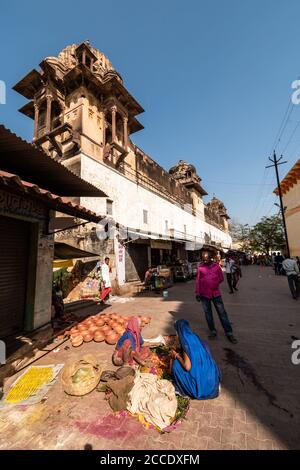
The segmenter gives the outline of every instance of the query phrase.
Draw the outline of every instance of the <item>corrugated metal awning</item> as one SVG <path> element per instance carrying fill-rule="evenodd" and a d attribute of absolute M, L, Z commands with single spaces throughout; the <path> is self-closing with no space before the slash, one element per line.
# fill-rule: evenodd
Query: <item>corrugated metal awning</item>
<path fill-rule="evenodd" d="M 98 223 L 103 217 L 95 213 L 80 205 L 75 204 L 59 196 L 53 194 L 45 190 L 40 188 L 36 185 L 21 180 L 18 175 L 11 174 L 0 170 L 0 189 L 9 190 L 14 193 L 21 194 L 22 196 L 41 200 L 45 205 L 45 206 L 53 210 L 61 212 L 65 214 L 91 222 Z"/>
<path fill-rule="evenodd" d="M 84 258 L 96 257 L 100 257 L 100 255 L 98 254 L 89 252 L 78 248 L 73 246 L 66 243 L 59 242 L 55 242 L 54 247 L 54 259 L 57 260 L 66 260 Z"/>
<path fill-rule="evenodd" d="M 22 179 L 33 183 L 55 194 L 71 197 L 77 196 L 96 197 L 106 197 L 107 195 L 101 190 L 79 177 L 63 165 L 49 156 L 41 149 L 36 146 L 25 141 L 7 129 L 2 125 L 0 125 L 0 169 L 15 174 L 16 174 Z"/>

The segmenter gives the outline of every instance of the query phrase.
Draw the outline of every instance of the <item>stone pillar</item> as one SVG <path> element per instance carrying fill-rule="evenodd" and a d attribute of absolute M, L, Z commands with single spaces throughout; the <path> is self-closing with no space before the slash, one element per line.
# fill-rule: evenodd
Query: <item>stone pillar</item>
<path fill-rule="evenodd" d="M 83 50 L 82 57 L 82 62 L 85 66 L 86 62 L 86 52 L 87 51 Z"/>
<path fill-rule="evenodd" d="M 51 130 L 51 111 L 52 97 L 51 95 L 47 95 L 46 98 L 47 102 L 46 113 L 46 133 L 49 133 Z"/>
<path fill-rule="evenodd" d="M 128 140 L 128 117 L 124 116 L 126 117 L 123 117 L 123 145 L 125 149 L 126 150 L 127 150 Z"/>
<path fill-rule="evenodd" d="M 33 140 L 35 141 L 38 137 L 38 129 L 39 111 L 39 107 L 35 102 L 34 107 L 34 135 Z"/>
<path fill-rule="evenodd" d="M 106 121 L 105 117 L 105 113 L 102 111 L 100 111 L 99 115 L 100 119 L 100 123 L 102 132 L 101 141 L 104 149 L 105 143 L 106 145 L 105 139 Z"/>
<path fill-rule="evenodd" d="M 111 108 L 112 118 L 112 142 L 115 142 L 116 138 L 116 116 L 117 108 L 118 107 L 114 106 Z"/>

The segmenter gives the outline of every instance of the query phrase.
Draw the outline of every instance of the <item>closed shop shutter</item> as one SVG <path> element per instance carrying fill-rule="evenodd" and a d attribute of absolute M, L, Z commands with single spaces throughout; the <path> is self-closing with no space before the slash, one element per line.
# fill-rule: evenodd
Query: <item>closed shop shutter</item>
<path fill-rule="evenodd" d="M 30 239 L 30 224 L 10 217 L 0 216 L 0 337 L 2 337 L 19 332 L 23 329 L 26 300 L 28 258 Z"/>

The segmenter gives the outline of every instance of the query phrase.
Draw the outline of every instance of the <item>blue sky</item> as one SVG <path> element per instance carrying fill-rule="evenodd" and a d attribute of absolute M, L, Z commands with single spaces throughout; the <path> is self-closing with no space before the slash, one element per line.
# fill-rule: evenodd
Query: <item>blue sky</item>
<path fill-rule="evenodd" d="M 214 194 L 223 200 L 231 216 L 244 223 L 254 224 L 262 215 L 274 213 L 272 189 L 275 185 L 273 171 L 264 169 L 291 94 L 291 83 L 300 76 L 300 51 L 299 32 L 300 2 L 296 0 L 120 0 L 52 1 L 48 3 L 32 0 L 22 1 L 2 0 L 0 37 L 1 51 L 0 79 L 7 83 L 7 104 L 0 106 L 0 121 L 27 140 L 32 138 L 32 121 L 16 111 L 26 102 L 10 88 L 30 70 L 37 67 L 44 57 L 57 55 L 66 45 L 88 39 L 107 56 L 123 77 L 125 85 L 146 110 L 140 117 L 146 129 L 134 135 L 134 142 L 167 169 L 180 159 L 184 159 L 196 165 L 203 184 L 210 196 Z M 287 146 L 285 156 L 289 163 L 281 169 L 282 177 L 295 162 L 300 154 L 300 128 L 290 137 L 300 118 L 300 106 L 294 106 L 277 149 L 280 154 Z"/>

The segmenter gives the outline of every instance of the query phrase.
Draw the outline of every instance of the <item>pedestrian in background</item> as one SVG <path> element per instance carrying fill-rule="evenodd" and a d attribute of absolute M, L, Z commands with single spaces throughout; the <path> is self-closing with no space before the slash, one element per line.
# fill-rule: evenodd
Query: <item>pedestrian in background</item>
<path fill-rule="evenodd" d="M 237 269 L 238 269 L 235 261 L 231 255 L 227 254 L 226 253 L 224 266 L 227 280 L 227 282 L 229 289 L 229 293 L 232 294 L 234 293 L 234 290 L 238 290 L 236 286 L 238 278 L 235 275 Z"/>
<path fill-rule="evenodd" d="M 275 274 L 279 275 L 283 275 L 284 274 L 282 268 L 282 264 L 284 260 L 284 258 L 279 251 L 278 253 L 277 251 L 277 255 L 275 257 L 275 263 L 276 267 L 275 270 Z"/>
<path fill-rule="evenodd" d="M 202 305 L 206 318 L 207 323 L 210 331 L 209 338 L 213 339 L 217 337 L 217 332 L 213 318 L 212 305 L 213 304 L 216 310 L 225 333 L 229 341 L 235 344 L 237 341 L 233 334 L 232 327 L 224 306 L 219 286 L 224 280 L 223 272 L 219 264 L 212 261 L 212 255 L 208 252 L 203 253 L 203 263 L 200 264 L 197 275 L 195 292 L 197 301 L 202 303 Z"/>
<path fill-rule="evenodd" d="M 110 274 L 111 270 L 109 264 L 110 260 L 109 257 L 106 257 L 104 262 L 101 267 L 102 285 L 102 290 L 101 294 L 100 301 L 104 303 L 110 304 L 109 299 L 107 302 L 105 301 L 108 296 L 109 298 L 109 295 L 112 290 L 111 285 Z"/>
<path fill-rule="evenodd" d="M 299 268 L 298 264 L 296 260 L 290 257 L 286 257 L 283 262 L 282 265 L 283 269 L 284 269 L 287 276 L 289 286 L 292 296 L 295 300 L 299 298 L 300 287 L 299 278 Z"/>

